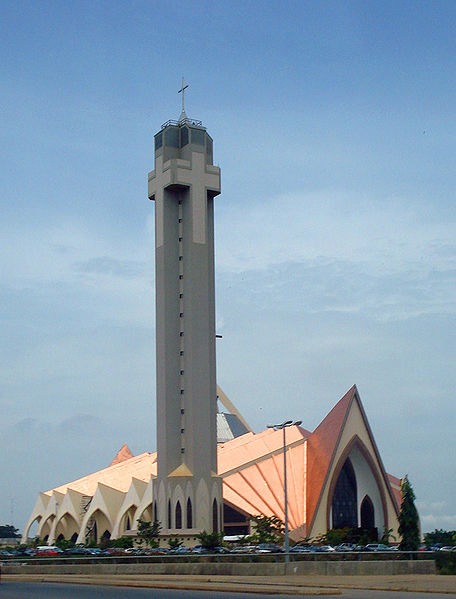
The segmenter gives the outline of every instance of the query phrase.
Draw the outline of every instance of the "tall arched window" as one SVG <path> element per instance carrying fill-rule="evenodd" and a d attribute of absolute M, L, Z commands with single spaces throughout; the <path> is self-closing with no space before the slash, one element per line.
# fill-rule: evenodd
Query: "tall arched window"
<path fill-rule="evenodd" d="M 176 504 L 175 513 L 175 528 L 178 529 L 182 529 L 182 511 L 180 501 L 178 500 Z"/>
<path fill-rule="evenodd" d="M 355 472 L 349 458 L 347 458 L 339 475 L 336 485 L 332 502 L 332 528 L 358 527 L 357 508 L 357 489 Z"/>
<path fill-rule="evenodd" d="M 218 532 L 218 506 L 217 501 L 214 497 L 212 509 L 213 531 L 214 532 Z"/>
<path fill-rule="evenodd" d="M 192 503 L 190 498 L 188 498 L 186 508 L 186 518 L 187 528 L 193 528 L 193 520 L 192 507 Z"/>
<path fill-rule="evenodd" d="M 361 506 L 361 528 L 375 528 L 375 512 L 374 507 L 372 501 L 368 495 L 366 495 L 363 500 Z"/>
<path fill-rule="evenodd" d="M 158 521 L 158 514 L 157 507 L 157 503 L 155 500 L 153 503 L 153 521 L 156 522 Z"/>
<path fill-rule="evenodd" d="M 171 528 L 171 502 L 169 499 L 168 503 L 168 507 L 167 522 L 167 527 L 170 528 Z"/>

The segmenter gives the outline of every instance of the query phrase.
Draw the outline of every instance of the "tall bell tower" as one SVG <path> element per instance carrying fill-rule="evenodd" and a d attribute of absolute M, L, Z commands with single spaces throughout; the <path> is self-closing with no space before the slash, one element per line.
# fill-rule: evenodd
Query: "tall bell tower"
<path fill-rule="evenodd" d="M 166 121 L 155 136 L 155 169 L 148 175 L 148 198 L 155 201 L 156 330 L 156 369 L 158 476 L 154 483 L 153 515 L 161 522 L 163 534 L 194 534 L 198 531 L 221 531 L 223 524 L 222 481 L 217 475 L 215 323 L 214 250 L 214 197 L 220 194 L 220 169 L 213 165 L 213 141 L 200 121 L 189 119 L 185 113 L 184 96 L 186 86 L 182 80 L 182 111 L 178 121 Z"/>

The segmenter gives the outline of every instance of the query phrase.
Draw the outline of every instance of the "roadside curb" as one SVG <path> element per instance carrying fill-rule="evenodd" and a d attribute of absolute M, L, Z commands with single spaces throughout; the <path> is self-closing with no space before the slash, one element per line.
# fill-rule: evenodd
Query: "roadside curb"
<path fill-rule="evenodd" d="M 215 581 L 199 582 L 185 581 L 179 582 L 168 580 L 129 580 L 112 578 L 108 579 L 73 576 L 69 577 L 57 577 L 37 575 L 4 575 L 4 581 L 52 583 L 67 584 L 75 584 L 140 588 L 155 588 L 177 590 L 219 591 L 230 592 L 240 592 L 251 594 L 282 594 L 307 596 L 330 595 L 341 595 L 341 590 L 334 588 L 326 588 L 309 586 L 305 587 L 298 585 L 269 583 L 265 584 L 251 583 L 247 581 L 241 582 Z"/>

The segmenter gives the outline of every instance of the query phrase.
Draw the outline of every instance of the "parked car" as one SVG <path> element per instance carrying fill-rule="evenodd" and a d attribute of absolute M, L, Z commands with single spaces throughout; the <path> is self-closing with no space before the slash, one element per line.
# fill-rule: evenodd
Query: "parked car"
<path fill-rule="evenodd" d="M 279 553 L 283 552 L 283 548 L 280 546 L 276 544 L 272 543 L 261 543 L 257 545 L 256 546 L 256 553 Z"/>
<path fill-rule="evenodd" d="M 38 557 L 47 556 L 56 556 L 64 553 L 63 550 L 55 546 L 40 546 L 36 548 L 34 556 Z"/>
<path fill-rule="evenodd" d="M 89 551 L 86 547 L 74 546 L 76 547 L 69 548 L 65 550 L 65 554 L 72 555 L 88 555 Z"/>
<path fill-rule="evenodd" d="M 366 551 L 381 552 L 386 551 L 390 551 L 395 550 L 390 546 L 389 546 L 379 543 L 373 543 L 366 545 L 365 550 Z"/>
<path fill-rule="evenodd" d="M 310 547 L 301 545 L 296 545 L 290 548 L 290 553 L 310 553 L 311 551 Z"/>
<path fill-rule="evenodd" d="M 456 551 L 456 547 L 454 546 L 445 546 L 440 548 L 440 551 L 449 552 L 451 552 Z"/>
<path fill-rule="evenodd" d="M 350 552 L 354 550 L 355 545 L 351 543 L 343 543 L 335 547 L 335 550 L 339 552 Z"/>
<path fill-rule="evenodd" d="M 191 549 L 185 546 L 180 546 L 170 550 L 170 553 L 173 554 L 189 554 L 191 551 Z"/>
<path fill-rule="evenodd" d="M 232 549 L 230 553 L 242 553 L 240 554 L 249 553 L 254 553 L 256 549 L 256 545 L 242 545 L 244 546 L 239 546 Z"/>

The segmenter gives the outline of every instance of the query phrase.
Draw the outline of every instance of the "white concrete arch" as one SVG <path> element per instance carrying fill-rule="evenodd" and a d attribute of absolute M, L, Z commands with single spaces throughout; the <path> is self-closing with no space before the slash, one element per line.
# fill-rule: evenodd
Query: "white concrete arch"
<path fill-rule="evenodd" d="M 91 520 L 96 518 L 97 511 L 104 515 L 109 526 L 107 528 L 112 535 L 114 526 L 114 522 L 117 514 L 126 494 L 106 485 L 99 483 L 95 493 L 86 513 L 81 523 L 81 527 L 77 542 L 81 544 L 85 542 L 86 529 Z M 96 535 L 99 537 L 105 529 Z M 106 524 L 103 522 L 102 527 Z M 98 522 L 97 527 L 98 530 Z"/>
<path fill-rule="evenodd" d="M 381 487 L 383 479 L 380 469 L 362 441 L 356 435 L 347 446 L 340 459 L 336 467 L 331 484 L 331 491 L 328 498 L 329 527 L 332 527 L 332 500 L 337 482 L 343 466 L 348 458 L 349 459 L 354 472 L 356 482 L 357 518 L 357 525 L 361 527 L 361 506 L 365 497 L 368 496 L 373 505 L 375 526 L 381 535 L 387 519 L 385 507 L 385 490 Z"/>
<path fill-rule="evenodd" d="M 24 532 L 22 536 L 21 542 L 25 544 L 28 540 L 29 531 L 36 520 L 38 523 L 37 536 L 41 521 L 44 516 L 46 512 L 47 506 L 50 500 L 51 495 L 44 493 L 39 493 L 37 500 L 30 516 L 24 528 Z"/>
<path fill-rule="evenodd" d="M 209 502 L 210 500 L 208 487 L 204 479 L 200 479 L 196 491 L 196 497 L 194 515 L 194 520 L 196 520 L 193 527 L 210 532 L 212 529 L 212 511 L 209 510 Z"/>
<path fill-rule="evenodd" d="M 148 482 L 145 489 L 136 511 L 134 518 L 134 529 L 138 528 L 137 527 L 137 520 L 140 519 L 149 520 L 147 519 L 153 520 L 152 504 L 154 500 L 155 480 L 152 476 Z"/>
<path fill-rule="evenodd" d="M 147 490 L 148 484 L 138 479 L 132 478 L 131 484 L 129 489 L 125 496 L 121 506 L 114 520 L 114 525 L 111 536 L 113 538 L 120 538 L 127 530 L 127 522 L 129 519 L 130 525 L 129 530 L 137 529 L 135 515 L 139 505 L 141 505 L 142 499 Z"/>
<path fill-rule="evenodd" d="M 67 511 L 61 516 L 56 520 L 53 532 L 54 540 L 58 539 L 60 535 L 63 535 L 63 539 L 70 540 L 75 533 L 79 536 L 80 528 L 80 523 L 76 521 L 73 515 Z"/>

